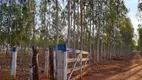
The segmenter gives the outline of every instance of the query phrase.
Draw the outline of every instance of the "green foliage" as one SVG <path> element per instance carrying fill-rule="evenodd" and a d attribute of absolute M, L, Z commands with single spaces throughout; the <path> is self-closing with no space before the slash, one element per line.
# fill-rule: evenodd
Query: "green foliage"
<path fill-rule="evenodd" d="M 141 12 L 142 10 L 142 3 L 139 3 L 138 6 L 138 8 Z"/>
<path fill-rule="evenodd" d="M 41 0 L 41 1 L 37 3 L 33 0 L 28 0 L 27 5 L 26 3 L 23 7 L 21 4 L 14 3 L 10 6 L 7 6 L 7 3 L 0 5 L 0 36 L 0 45 L 6 45 L 8 44 L 12 46 L 16 45 L 19 46 L 23 45 L 24 46 L 29 46 L 35 44 L 35 45 L 39 45 L 43 47 L 47 47 L 50 45 L 55 45 L 56 41 L 56 36 L 59 35 L 59 43 L 66 43 L 67 35 L 68 12 L 69 8 L 68 9 L 68 4 L 64 4 L 65 6 L 63 9 L 63 3 L 59 2 L 58 6 L 56 6 L 56 1 L 48 0 Z M 115 44 L 118 49 L 123 48 L 128 48 L 130 49 L 134 47 L 133 34 L 134 30 L 130 20 L 126 15 L 128 11 L 124 3 L 124 1 L 120 0 L 84 0 L 83 11 L 83 37 L 84 49 L 87 51 L 92 43 L 93 47 L 94 48 L 100 46 L 101 42 L 105 46 L 111 47 Z M 71 0 L 71 9 L 70 16 L 72 21 L 71 24 L 70 35 L 71 45 L 72 47 L 75 45 L 77 49 L 81 47 L 80 43 L 81 25 L 80 20 L 81 22 L 80 9 L 80 4 L 79 0 Z M 59 31 L 57 35 L 57 25 L 58 23 L 58 27 Z M 57 17 L 57 10 L 58 8 L 58 13 L 59 15 Z M 73 44 L 71 43 L 78 43 L 77 45 Z M 141 6 L 141 4 L 139 4 L 139 9 Z M 99 39 L 100 43 L 97 43 Z M 113 42 L 113 44 L 109 43 Z M 75 13 L 75 18 L 74 16 Z M 75 30 L 74 28 L 75 25 Z"/>
<path fill-rule="evenodd" d="M 140 24 L 138 30 L 139 35 L 138 46 L 139 46 L 139 50 L 141 50 L 142 52 L 142 26 Z"/>

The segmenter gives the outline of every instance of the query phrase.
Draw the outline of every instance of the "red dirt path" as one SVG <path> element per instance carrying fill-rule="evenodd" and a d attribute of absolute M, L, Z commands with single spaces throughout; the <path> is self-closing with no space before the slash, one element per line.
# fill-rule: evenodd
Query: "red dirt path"
<path fill-rule="evenodd" d="M 83 80 L 142 80 L 142 59 L 139 53 L 134 53 L 136 54 L 125 57 L 122 57 L 118 59 L 115 59 L 108 61 L 100 63 L 94 65 L 94 67 L 92 67 L 90 71 L 87 75 L 83 76 Z M 1 67 L 0 70 L 0 80 L 6 80 L 4 79 L 9 80 L 5 78 L 4 77 L 8 76 L 9 73 L 2 74 L 1 71 Z M 25 78 L 19 79 L 17 80 L 28 80 L 28 77 Z M 47 78 L 43 77 L 42 76 L 41 80 L 48 80 Z"/>
<path fill-rule="evenodd" d="M 116 61 L 116 59 L 105 62 L 103 62 L 99 64 L 95 65 L 89 73 L 83 77 L 83 80 L 142 80 L 142 59 L 139 53 L 134 53 L 136 54 L 126 57 L 122 57 L 124 58 L 118 59 Z M 97 71 L 96 69 L 97 67 Z"/>

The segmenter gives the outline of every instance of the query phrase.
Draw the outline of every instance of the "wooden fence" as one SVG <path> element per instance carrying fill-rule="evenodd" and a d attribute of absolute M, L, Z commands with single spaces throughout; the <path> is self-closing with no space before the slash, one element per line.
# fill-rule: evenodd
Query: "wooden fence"
<path fill-rule="evenodd" d="M 75 80 L 80 78 L 86 73 L 85 68 L 90 66 L 90 61 L 89 63 L 90 59 L 90 55 L 91 53 L 86 51 L 78 50 L 67 49 L 67 47 L 64 43 L 64 45 L 60 44 L 58 46 L 57 61 L 57 80 Z"/>
<path fill-rule="evenodd" d="M 68 56 L 67 61 L 68 59 L 68 64 L 69 64 L 73 67 L 68 66 L 67 75 L 68 73 L 68 80 L 75 80 L 80 78 L 86 73 L 85 68 L 89 67 L 90 65 L 90 52 L 78 50 L 69 50 L 68 53 L 70 55 L 75 55 L 75 57 L 72 57 Z M 73 74 L 74 72 L 74 76 Z"/>
<path fill-rule="evenodd" d="M 90 66 L 90 55 L 91 53 L 89 51 L 75 50 L 67 48 L 66 44 L 58 44 L 56 50 L 56 46 L 50 46 L 49 49 L 50 50 L 46 49 L 45 50 L 45 56 L 41 56 L 45 58 L 45 63 L 44 61 L 45 67 L 44 71 L 46 76 L 47 73 L 48 74 L 50 78 L 50 80 L 75 80 L 80 78 L 89 70 L 85 70 Z M 11 73 L 11 75 L 15 77 L 16 71 L 15 72 L 16 68 L 17 67 L 12 67 L 12 68 Z M 12 59 L 13 59 L 13 61 L 12 66 L 14 65 L 18 65 L 16 63 L 15 57 L 16 59 L 15 53 L 12 54 L 14 55 Z M 35 73 L 35 71 L 33 71 L 35 67 L 35 62 L 31 62 L 33 63 L 31 67 L 31 73 Z M 34 74 L 31 74 L 31 77 L 34 77 L 30 79 L 36 78 L 32 75 Z M 37 60 L 37 65 L 38 63 L 38 58 Z M 35 54 L 34 52 L 33 54 Z M 43 58 L 42 60 L 44 60 Z M 37 76 L 36 74 L 35 76 Z M 37 80 L 39 80 L 38 78 Z M 40 67 L 39 68 L 40 70 Z M 50 71 L 47 71 L 48 70 Z"/>

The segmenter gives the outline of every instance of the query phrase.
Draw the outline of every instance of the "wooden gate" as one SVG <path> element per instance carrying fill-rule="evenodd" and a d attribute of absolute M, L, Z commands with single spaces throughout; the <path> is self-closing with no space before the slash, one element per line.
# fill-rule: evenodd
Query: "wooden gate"
<path fill-rule="evenodd" d="M 67 48 L 66 44 L 58 44 L 57 60 L 57 80 L 75 80 L 80 78 L 89 70 L 85 70 L 86 68 L 90 66 L 90 55 L 91 53 L 89 51 L 75 50 Z"/>

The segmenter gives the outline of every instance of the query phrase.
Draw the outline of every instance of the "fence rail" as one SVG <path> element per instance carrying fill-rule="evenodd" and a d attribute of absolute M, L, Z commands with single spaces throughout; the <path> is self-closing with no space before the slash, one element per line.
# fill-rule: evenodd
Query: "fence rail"
<path fill-rule="evenodd" d="M 90 66 L 89 62 L 87 65 L 87 61 L 88 63 L 90 59 L 89 55 L 91 54 L 87 51 L 76 50 L 70 49 L 69 49 L 68 51 L 67 64 L 71 64 L 72 67 L 68 66 L 67 71 L 68 76 L 68 80 L 72 80 L 80 78 L 82 76 L 79 74 L 83 74 L 84 76 L 84 72 L 80 73 L 82 72 L 79 70 L 83 69 L 81 70 L 86 72 L 85 69 L 86 68 Z M 77 76 L 72 76 L 74 72 L 78 72 L 79 73 L 75 75 Z M 76 57 L 72 56 L 74 55 L 78 55 Z M 80 63 L 85 63 L 82 65 L 80 65 Z M 79 65 L 77 65 L 78 62 Z M 71 58 L 70 56 L 71 54 Z M 85 56 L 82 56 L 83 55 Z"/>

